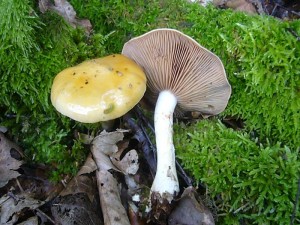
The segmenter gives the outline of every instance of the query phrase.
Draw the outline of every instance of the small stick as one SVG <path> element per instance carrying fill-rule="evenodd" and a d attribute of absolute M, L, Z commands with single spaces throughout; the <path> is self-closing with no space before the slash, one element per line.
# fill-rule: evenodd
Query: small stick
<path fill-rule="evenodd" d="M 300 41 L 300 37 L 293 29 L 289 28 L 287 30 L 295 37 L 297 41 Z"/>
<path fill-rule="evenodd" d="M 41 210 L 37 208 L 35 209 L 37 212 L 37 214 L 41 214 L 39 216 L 41 217 L 42 216 L 49 220 L 52 224 L 55 224 L 55 221 L 51 220 L 53 219 L 51 218 Z"/>
<path fill-rule="evenodd" d="M 130 114 L 127 114 L 123 116 L 123 117 L 128 126 L 134 133 L 136 137 L 141 144 L 142 146 L 142 150 L 144 154 L 144 156 L 150 168 L 150 173 L 151 171 L 152 176 L 154 176 L 156 172 L 156 161 L 153 152 L 150 147 L 149 144 L 149 143 L 142 130 L 135 122 L 131 117 Z"/>
<path fill-rule="evenodd" d="M 189 177 L 181 166 L 179 162 L 176 159 L 176 166 L 178 171 L 178 175 L 183 179 L 187 186 L 192 186 L 193 184 L 193 180 Z"/>
<path fill-rule="evenodd" d="M 139 119 L 141 119 L 142 122 L 148 126 L 146 127 L 149 127 L 154 134 L 155 132 L 155 130 L 153 124 L 149 122 L 149 121 L 144 115 L 140 107 L 138 106 L 134 108 L 135 112 L 137 115 Z"/>
<path fill-rule="evenodd" d="M 16 182 L 21 192 L 24 193 L 24 190 L 21 185 L 18 179 L 19 178 L 16 178 Z"/>

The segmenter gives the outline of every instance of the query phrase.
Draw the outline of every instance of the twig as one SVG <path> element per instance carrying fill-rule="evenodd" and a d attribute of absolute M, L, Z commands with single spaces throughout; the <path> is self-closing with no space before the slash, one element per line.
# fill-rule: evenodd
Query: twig
<path fill-rule="evenodd" d="M 250 205 L 250 202 L 246 203 L 245 205 L 243 205 L 232 213 L 235 214 L 236 214 Z"/>
<path fill-rule="evenodd" d="M 135 122 L 130 115 L 131 114 L 127 114 L 123 116 L 123 117 L 127 125 L 135 134 L 135 136 L 142 146 L 142 150 L 144 154 L 144 156 L 149 166 L 152 176 L 154 177 L 156 172 L 156 161 L 153 152 L 150 147 L 149 144 L 148 140 L 145 136 L 144 133 L 141 128 Z"/>
<path fill-rule="evenodd" d="M 139 106 L 138 106 L 134 108 L 134 110 L 137 115 L 139 119 L 141 119 L 142 122 L 149 127 L 152 132 L 155 133 L 155 130 L 153 124 L 149 122 L 149 121 L 144 115 L 142 111 Z"/>
<path fill-rule="evenodd" d="M 24 190 L 19 181 L 18 178 L 16 178 L 16 182 L 21 192 L 24 193 Z"/>
<path fill-rule="evenodd" d="M 272 11 L 270 15 L 273 16 L 274 16 L 274 15 L 276 11 L 278 6 L 279 6 L 276 2 L 275 6 L 274 6 Z"/>
<path fill-rule="evenodd" d="M 189 177 L 181 166 L 179 162 L 176 159 L 175 163 L 176 161 L 176 166 L 178 171 L 178 175 L 183 179 L 187 186 L 192 186 L 193 184 L 193 180 Z"/>
<path fill-rule="evenodd" d="M 278 11 L 278 7 L 279 8 L 286 11 L 288 13 L 294 14 L 295 15 L 299 17 L 300 15 L 300 13 L 293 10 L 290 10 L 290 9 L 283 6 L 279 4 L 275 3 L 275 4 L 272 11 L 270 15 L 273 16 L 275 16 L 276 11 Z"/>
<path fill-rule="evenodd" d="M 13 192 L 9 191 L 7 194 L 8 197 L 13 199 L 16 203 L 19 202 L 20 198 L 20 197 L 15 195 Z M 8 200 L 7 198 L 5 201 Z"/>
<path fill-rule="evenodd" d="M 295 37 L 297 41 L 300 41 L 300 36 L 295 32 L 297 31 L 292 30 L 294 29 L 288 28 L 286 29 Z"/>
<path fill-rule="evenodd" d="M 38 215 L 39 213 L 39 217 L 43 217 L 42 216 L 46 218 L 48 220 L 53 224 L 55 224 L 55 221 L 51 220 L 53 219 L 51 218 L 41 210 L 37 208 L 35 209 L 37 212 Z"/>

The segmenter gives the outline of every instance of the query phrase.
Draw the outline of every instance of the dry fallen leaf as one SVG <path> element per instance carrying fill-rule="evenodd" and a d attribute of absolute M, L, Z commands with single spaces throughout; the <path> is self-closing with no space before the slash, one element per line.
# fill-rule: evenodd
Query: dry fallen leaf
<path fill-rule="evenodd" d="M 4 186 L 8 183 L 9 180 L 16 178 L 20 175 L 17 171 L 23 163 L 22 161 L 12 157 L 12 154 L 17 156 L 19 158 L 23 156 L 23 154 L 20 148 L 15 144 L 6 138 L 3 133 L 0 132 L 0 188 Z"/>
<path fill-rule="evenodd" d="M 96 165 L 94 160 L 93 159 L 91 153 L 87 158 L 83 166 L 82 166 L 77 174 L 77 176 L 85 174 L 88 174 L 95 171 L 97 169 L 97 165 Z"/>
<path fill-rule="evenodd" d="M 108 132 L 104 131 L 99 134 L 101 135 L 96 136 L 94 139 L 92 143 L 93 147 L 107 155 L 111 155 L 117 152 L 118 150 L 118 146 L 115 144 L 118 142 L 122 140 L 123 140 L 125 131 L 126 132 L 129 132 L 126 130 L 119 130 L 112 132 Z"/>
<path fill-rule="evenodd" d="M 56 12 L 64 18 L 70 25 L 74 27 L 79 26 L 83 27 L 86 31 L 88 33 L 90 33 L 92 29 L 92 26 L 89 20 L 85 19 L 79 20 L 81 19 L 76 18 L 76 12 L 73 7 L 68 1 L 64 0 L 54 0 L 54 4 L 49 0 L 39 0 L 39 8 L 42 13 L 44 13 L 49 10 L 51 10 Z"/>
<path fill-rule="evenodd" d="M 71 179 L 71 181 L 67 184 L 66 188 L 58 195 L 63 196 L 70 195 L 80 193 L 85 193 L 88 197 L 91 203 L 94 201 L 96 196 L 95 195 L 96 189 L 95 180 L 93 180 L 90 176 L 86 176 L 90 173 L 96 170 L 97 168 L 91 156 L 90 154 L 81 168 L 77 175 Z"/>
<path fill-rule="evenodd" d="M 117 171 L 119 171 L 112 163 L 109 157 L 109 156 L 118 151 L 118 148 L 116 144 L 118 141 L 123 140 L 124 136 L 122 132 L 114 132 L 108 133 L 105 131 L 103 131 L 93 140 L 91 148 L 91 151 L 96 164 L 99 170 L 108 170 L 113 169 Z"/>
<path fill-rule="evenodd" d="M 226 7 L 233 9 L 237 11 L 241 11 L 246 12 L 250 14 L 257 14 L 257 11 L 253 4 L 248 0 L 213 0 L 213 4 L 217 6 L 219 6 L 223 5 Z"/>
<path fill-rule="evenodd" d="M 124 135 L 122 131 L 118 131 L 109 133 L 105 131 L 103 131 L 99 135 L 95 137 L 92 143 L 91 150 L 94 159 L 97 166 L 99 170 L 108 170 L 113 169 L 117 171 L 119 171 L 112 163 L 109 157 L 109 155 L 110 155 L 117 152 L 118 148 L 116 144 L 118 141 L 123 140 Z"/>
<path fill-rule="evenodd" d="M 226 3 L 226 6 L 235 10 L 245 12 L 252 14 L 257 14 L 255 7 L 249 2 L 245 0 L 231 0 Z"/>
<path fill-rule="evenodd" d="M 113 176 L 108 170 L 113 169 L 117 171 L 122 172 L 125 174 L 129 172 L 136 172 L 137 158 L 137 153 L 133 151 L 127 153 L 122 160 L 120 160 L 121 152 L 125 149 L 127 145 L 123 145 L 123 147 L 118 148 L 117 143 L 123 140 L 124 136 L 124 132 L 128 132 L 125 130 L 116 130 L 118 131 L 108 133 L 104 131 L 98 136 L 94 140 L 92 144 L 91 150 L 96 164 L 98 168 L 96 172 L 96 176 L 97 180 L 100 198 L 100 202 L 104 220 L 104 224 L 109 225 L 125 225 L 130 224 L 126 211 L 121 202 L 120 193 L 116 179 Z M 112 162 L 113 161 L 119 166 L 119 170 Z"/>
<path fill-rule="evenodd" d="M 214 220 L 212 215 L 209 209 L 205 207 L 198 197 L 196 192 L 193 187 L 189 187 L 184 190 L 184 191 L 179 202 L 175 208 L 171 213 L 168 220 L 168 224 L 171 225 L 183 224 L 196 225 L 200 224 L 205 225 L 215 225 Z"/>
<path fill-rule="evenodd" d="M 91 150 L 97 165 L 100 170 L 108 170 L 113 169 L 117 171 L 121 172 L 125 174 L 135 174 L 139 168 L 138 159 L 138 155 L 136 150 L 131 150 L 125 154 L 125 155 L 121 160 L 121 156 L 128 145 L 123 143 L 118 149 L 117 143 L 123 140 L 124 136 L 123 132 L 129 132 L 126 130 L 118 130 L 114 132 L 108 132 L 104 131 L 99 134 L 93 141 Z"/>
<path fill-rule="evenodd" d="M 93 147 L 92 146 L 92 151 L 93 157 L 97 166 L 99 170 L 107 170 L 114 169 L 115 171 L 122 172 L 116 168 L 112 163 L 109 157 L 101 151 L 97 151 L 99 150 Z"/>
<path fill-rule="evenodd" d="M 130 223 L 126 213 L 125 209 L 121 203 L 120 194 L 117 182 L 111 173 L 107 171 L 103 170 L 96 172 L 97 179 L 100 198 L 100 202 L 104 220 L 104 224 L 107 225 L 130 225 Z"/>
<path fill-rule="evenodd" d="M 138 155 L 137 151 L 133 149 L 126 153 L 125 155 L 121 160 L 115 156 L 114 155 L 110 157 L 111 160 L 114 165 L 121 171 L 125 174 L 131 174 L 135 175 L 138 170 L 139 166 L 138 159 Z"/>
<path fill-rule="evenodd" d="M 53 202 L 51 209 L 52 214 L 55 219 L 56 223 L 61 224 L 67 225 L 80 224 L 84 225 L 93 224 L 102 224 L 100 213 L 98 213 L 99 208 L 96 183 L 94 176 L 90 176 L 89 174 L 97 169 L 97 167 L 90 154 L 87 158 L 84 164 L 76 176 L 72 178 L 65 188 Z"/>
<path fill-rule="evenodd" d="M 92 203 L 95 198 L 95 188 L 93 184 L 93 180 L 89 177 L 84 175 L 79 175 L 81 176 L 76 176 L 68 183 L 66 187 L 59 195 L 62 196 L 70 195 L 80 193 L 86 193 Z"/>
<path fill-rule="evenodd" d="M 95 206 L 88 198 L 84 193 L 76 193 L 78 194 L 73 194 L 65 196 L 58 196 L 53 202 L 51 207 L 51 211 L 55 221 L 55 224 L 72 225 L 76 224 L 85 225 L 103 225 L 102 220 L 100 214 Z"/>
<path fill-rule="evenodd" d="M 0 224 L 11 225 L 18 221 L 19 217 L 23 214 L 26 214 L 29 210 L 33 210 L 44 204 L 44 202 L 39 200 L 33 199 L 28 195 L 30 194 L 19 194 L 21 195 L 16 195 L 13 197 L 6 195 L 3 196 L 0 200 L 1 209 L 0 212 Z"/>

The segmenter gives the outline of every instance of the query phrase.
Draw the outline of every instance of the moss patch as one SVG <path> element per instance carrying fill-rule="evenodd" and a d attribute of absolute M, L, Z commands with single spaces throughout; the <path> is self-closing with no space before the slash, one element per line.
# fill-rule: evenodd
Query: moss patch
<path fill-rule="evenodd" d="M 295 198 L 297 191 L 297 186 L 300 164 L 298 156 L 299 152 L 293 152 L 287 147 L 281 147 L 280 144 L 261 144 L 253 137 L 248 133 L 227 128 L 219 121 L 215 120 L 203 120 L 188 126 L 181 124 L 177 124 L 175 128 L 175 147 L 177 151 L 177 156 L 182 162 L 185 168 L 191 172 L 198 182 L 201 182 L 206 185 L 208 194 L 213 198 L 218 210 L 219 218 L 219 224 L 237 224 L 241 220 L 246 224 L 289 224 L 291 216 L 293 212 Z"/>
<path fill-rule="evenodd" d="M 234 116 L 243 120 L 246 126 L 242 132 L 229 130 L 218 123 L 207 122 L 188 128 L 189 135 L 178 129 L 181 142 L 177 142 L 178 156 L 186 167 L 199 181 L 206 183 L 212 196 L 222 196 L 222 202 L 218 204 L 220 211 L 226 213 L 225 222 L 229 224 L 240 219 L 260 224 L 287 223 L 290 216 L 296 189 L 295 181 L 299 166 L 297 156 L 300 143 L 300 61 L 300 45 L 295 36 L 291 35 L 290 28 L 300 35 L 300 21 L 282 21 L 266 16 L 252 16 L 229 10 L 220 10 L 210 6 L 206 8 L 183 0 L 145 1 L 132 1 L 110 0 L 104 2 L 97 0 L 70 0 L 80 18 L 90 19 L 95 30 L 88 38 L 82 30 L 70 27 L 58 16 L 52 13 L 40 14 L 36 6 L 27 0 L 1 0 L 0 5 L 0 29 L 2 33 L 0 40 L 0 95 L 0 109 L 4 114 L 0 115 L 0 123 L 8 128 L 11 136 L 23 146 L 30 159 L 53 164 L 58 166 L 57 175 L 64 172 L 75 172 L 78 164 L 85 158 L 81 144 L 73 141 L 73 131 L 84 127 L 58 114 L 50 104 L 50 89 L 54 76 L 63 69 L 81 62 L 86 59 L 120 52 L 124 43 L 131 38 L 156 28 L 165 27 L 177 29 L 192 37 L 205 47 L 217 54 L 223 62 L 233 90 L 229 105 L 221 117 Z M 270 180 L 276 181 L 269 184 Z"/>

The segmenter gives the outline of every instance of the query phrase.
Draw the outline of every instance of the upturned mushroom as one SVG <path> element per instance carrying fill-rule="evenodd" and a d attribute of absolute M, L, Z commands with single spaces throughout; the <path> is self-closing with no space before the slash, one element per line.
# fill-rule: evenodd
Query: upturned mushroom
<path fill-rule="evenodd" d="M 214 54 L 200 45 L 190 37 L 174 29 L 157 29 L 130 40 L 123 47 L 122 53 L 133 60 L 142 67 L 146 74 L 147 80 L 147 89 L 144 97 L 149 101 L 156 104 L 154 115 L 154 120 L 157 154 L 157 171 L 151 189 L 151 197 L 154 202 L 162 203 L 166 200 L 170 203 L 179 191 L 179 186 L 175 163 L 175 151 L 173 143 L 173 116 L 174 110 L 180 114 L 187 111 L 198 111 L 205 115 L 216 115 L 224 110 L 228 102 L 231 92 L 231 87 L 226 77 L 226 74 L 221 60 Z"/>
<path fill-rule="evenodd" d="M 80 122 L 87 123 L 93 123 L 101 121 L 108 121 L 122 116 L 134 107 L 140 100 L 144 94 L 146 89 L 146 78 L 142 69 L 132 60 L 125 56 L 118 54 L 114 54 L 106 57 L 89 60 L 73 67 L 68 68 L 60 72 L 55 78 L 52 85 L 51 94 L 51 100 L 54 107 L 62 114 Z"/>

